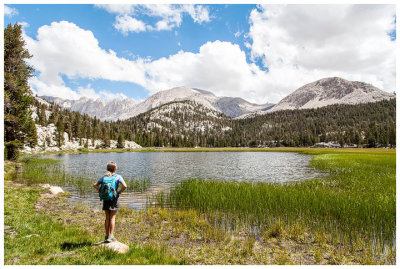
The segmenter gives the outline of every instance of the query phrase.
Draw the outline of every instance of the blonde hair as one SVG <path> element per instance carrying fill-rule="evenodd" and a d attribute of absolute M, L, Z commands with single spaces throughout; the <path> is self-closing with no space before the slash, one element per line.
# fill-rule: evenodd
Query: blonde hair
<path fill-rule="evenodd" d="M 117 169 L 117 164 L 114 162 L 108 162 L 107 165 L 107 169 L 106 176 L 111 176 Z"/>

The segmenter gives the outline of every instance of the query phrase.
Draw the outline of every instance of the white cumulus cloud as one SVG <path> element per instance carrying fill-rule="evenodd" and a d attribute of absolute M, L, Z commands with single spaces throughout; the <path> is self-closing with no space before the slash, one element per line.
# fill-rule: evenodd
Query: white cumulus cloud
<path fill-rule="evenodd" d="M 4 15 L 10 17 L 17 15 L 18 15 L 18 10 L 14 8 L 4 5 Z"/>
<path fill-rule="evenodd" d="M 95 98 L 100 94 L 93 91 L 91 87 L 86 86 L 76 89 L 71 89 L 65 85 L 62 75 L 72 79 L 83 78 L 130 82 L 140 85 L 153 93 L 180 85 L 195 87 L 211 90 L 218 95 L 239 96 L 254 101 L 261 101 L 269 97 L 263 93 L 267 77 L 267 73 L 261 70 L 254 64 L 247 62 L 245 52 L 241 50 L 239 46 L 228 42 L 215 41 L 204 44 L 197 53 L 181 51 L 174 55 L 154 60 L 138 58 L 134 60 L 130 60 L 117 56 L 115 52 L 111 50 L 107 51 L 102 49 L 91 31 L 85 30 L 70 22 L 63 21 L 40 27 L 36 39 L 25 35 L 28 50 L 35 56 L 29 60 L 39 73 L 38 77 L 34 77 L 30 81 L 32 88 L 40 95 L 49 95 L 75 99 L 84 96 Z M 108 97 L 103 94 L 103 98 Z"/>
<path fill-rule="evenodd" d="M 78 89 L 78 96 L 81 97 L 85 97 L 93 99 L 102 99 L 106 101 L 112 100 L 115 99 L 123 99 L 128 98 L 127 96 L 122 93 L 114 93 L 104 90 L 102 90 L 97 93 L 91 86 L 91 84 L 86 85 L 88 86 L 79 86 Z"/>
<path fill-rule="evenodd" d="M 352 80 L 359 80 L 368 82 L 387 91 L 395 91 L 395 44 L 388 35 L 394 28 L 395 5 L 265 5 L 253 10 L 250 16 L 250 31 L 248 35 L 251 40 L 247 45 L 250 49 L 253 60 L 261 59 L 263 63 L 270 71 L 269 76 L 276 88 L 287 94 L 304 84 L 324 77 L 337 76 Z"/>
<path fill-rule="evenodd" d="M 63 81 L 62 75 L 72 78 L 102 79 L 135 83 L 148 90 L 150 94 L 174 87 L 183 85 L 211 91 L 220 96 L 238 96 L 255 103 L 278 102 L 284 97 L 305 84 L 326 77 L 336 76 L 351 80 L 365 81 L 387 91 L 395 91 L 395 44 L 388 35 L 394 28 L 393 22 L 395 10 L 393 5 L 365 6 L 361 5 L 319 6 L 310 5 L 298 6 L 293 5 L 283 6 L 261 6 L 252 11 L 249 19 L 250 28 L 245 46 L 250 53 L 250 61 L 243 50 L 236 44 L 216 40 L 207 42 L 194 52 L 180 51 L 178 53 L 157 59 L 145 59 L 137 57 L 133 60 L 118 56 L 114 51 L 101 48 L 98 41 L 91 31 L 85 30 L 70 22 L 62 21 L 43 26 L 39 28 L 36 38 L 25 36 L 28 50 L 35 56 L 28 61 L 39 71 L 39 76 L 31 79 L 30 82 L 35 91 L 43 94 L 75 99 L 81 96 L 99 96 L 105 99 L 124 96 L 118 93 L 100 92 L 93 91 L 90 85 L 75 89 L 68 88 Z M 167 13 L 168 8 L 151 13 Z M 179 19 L 170 19 L 178 24 Z M 263 66 L 258 66 L 260 59 Z"/>
<path fill-rule="evenodd" d="M 33 77 L 29 79 L 29 83 L 33 92 L 37 95 L 40 96 L 52 96 L 59 97 L 67 99 L 71 99 L 75 100 L 81 98 L 79 97 L 83 97 L 77 92 L 66 86 L 65 85 L 63 81 L 59 81 L 55 83 L 41 81 L 40 77 Z"/>
<path fill-rule="evenodd" d="M 139 32 L 146 31 L 146 24 L 142 21 L 136 19 L 127 15 L 120 15 L 116 17 L 116 21 L 114 25 L 114 27 L 125 35 L 126 35 L 130 32 Z"/>
<path fill-rule="evenodd" d="M 257 65 L 247 62 L 245 52 L 241 50 L 239 46 L 229 42 L 216 41 L 208 42 L 201 46 L 198 53 L 180 51 L 179 53 L 147 63 L 147 68 L 148 80 L 147 87 L 152 93 L 162 89 L 166 89 L 181 85 L 210 90 L 217 95 L 222 96 L 238 96 L 254 102 L 264 102 L 271 101 L 266 91 L 265 86 L 268 81 L 268 73 L 260 69 Z"/>
<path fill-rule="evenodd" d="M 202 5 L 188 5 L 188 4 L 182 6 L 182 12 L 186 12 L 191 16 L 194 21 L 194 22 L 198 23 L 209 22 L 210 20 L 209 10 L 204 6 Z"/>
<path fill-rule="evenodd" d="M 73 23 L 65 21 L 51 23 L 49 26 L 46 25 L 39 28 L 36 40 L 29 37 L 25 38 L 30 51 L 34 56 L 31 61 L 40 72 L 40 79 L 46 82 L 61 82 L 60 74 L 64 74 L 71 78 L 78 77 L 83 77 L 95 79 L 100 78 L 117 81 L 144 82 L 144 78 L 140 61 L 130 61 L 123 58 L 117 57 L 115 52 L 111 50 L 107 51 L 99 47 L 98 41 L 91 31 L 83 30 Z"/>
<path fill-rule="evenodd" d="M 114 22 L 114 27 L 125 35 L 130 32 L 153 31 L 171 30 L 181 25 L 182 21 L 182 17 L 186 14 L 190 15 L 194 22 L 201 24 L 201 23 L 210 21 L 209 11 L 208 8 L 202 5 L 174 5 L 160 4 L 158 5 L 152 4 L 146 5 L 96 5 L 97 7 L 106 9 L 110 13 L 117 14 L 115 24 Z M 139 15 L 144 15 L 159 19 L 153 25 L 147 24 L 138 18 Z"/>
<path fill-rule="evenodd" d="M 95 4 L 96 7 L 105 9 L 107 12 L 117 14 L 123 15 L 124 14 L 132 14 L 134 11 L 134 5 L 122 4 Z"/>
<path fill-rule="evenodd" d="M 24 37 L 28 49 L 33 56 L 29 61 L 39 73 L 38 77 L 35 77 L 30 80 L 30 84 L 39 95 L 52 95 L 67 98 L 77 99 L 84 93 L 90 94 L 88 91 L 79 93 L 66 86 L 61 75 L 65 75 L 70 78 L 106 79 L 113 81 L 121 81 L 137 83 L 141 85 L 145 84 L 144 62 L 140 59 L 133 61 L 123 58 L 117 56 L 115 52 L 111 50 L 107 51 L 99 47 L 98 41 L 91 31 L 83 30 L 73 23 L 65 21 L 61 21 L 40 27 L 35 40 L 25 34 Z"/>

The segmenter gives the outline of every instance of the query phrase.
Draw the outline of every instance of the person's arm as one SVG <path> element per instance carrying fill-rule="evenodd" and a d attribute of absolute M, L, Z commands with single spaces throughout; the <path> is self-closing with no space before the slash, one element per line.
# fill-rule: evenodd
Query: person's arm
<path fill-rule="evenodd" d="M 96 184 L 95 182 L 93 186 L 98 192 L 100 189 L 100 185 L 97 181 Z"/>
<path fill-rule="evenodd" d="M 125 182 L 122 178 L 121 176 L 120 182 L 122 185 L 122 186 L 118 192 L 118 194 L 120 194 L 127 188 L 127 184 Z"/>
<path fill-rule="evenodd" d="M 98 180 L 95 184 L 94 182 L 93 186 L 98 192 L 100 190 L 101 180 L 102 179 Z"/>

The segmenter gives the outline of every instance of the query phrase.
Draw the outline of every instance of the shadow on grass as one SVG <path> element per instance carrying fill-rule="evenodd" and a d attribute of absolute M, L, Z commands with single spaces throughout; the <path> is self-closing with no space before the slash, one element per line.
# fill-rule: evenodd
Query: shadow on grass
<path fill-rule="evenodd" d="M 88 241 L 79 243 L 68 242 L 64 242 L 61 246 L 61 248 L 63 251 L 68 250 L 72 250 L 80 248 L 87 246 L 91 246 L 94 244 L 91 242 Z"/>

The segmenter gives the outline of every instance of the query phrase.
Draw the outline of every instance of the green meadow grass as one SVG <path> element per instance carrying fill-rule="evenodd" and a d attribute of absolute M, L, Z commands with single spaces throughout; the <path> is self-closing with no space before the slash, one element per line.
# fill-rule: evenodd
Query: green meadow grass
<path fill-rule="evenodd" d="M 204 147 L 193 148 L 189 147 L 185 148 L 165 147 L 142 147 L 144 148 L 130 149 L 87 149 L 81 148 L 76 151 L 72 150 L 54 151 L 50 151 L 39 154 L 39 155 L 58 154 L 71 154 L 94 153 L 109 153 L 140 152 L 241 152 L 245 151 L 258 152 L 273 152 L 277 151 L 282 152 L 296 152 L 317 154 L 333 152 L 337 152 L 338 150 L 342 153 L 369 152 L 376 152 L 389 151 L 385 149 L 361 148 L 344 148 L 340 149 L 320 148 L 315 149 L 311 148 L 301 147 L 287 147 L 265 148 L 234 147 L 218 147 L 214 148 Z"/>
<path fill-rule="evenodd" d="M 228 182 L 215 180 L 189 179 L 180 183 L 175 187 L 163 198 L 157 200 L 178 208 L 194 208 L 207 213 L 212 217 L 224 212 L 224 223 L 233 226 L 237 223 L 245 223 L 250 227 L 258 227 L 263 231 L 278 221 L 290 225 L 300 222 L 317 231 L 323 231 L 332 236 L 332 240 L 350 245 L 359 244 L 362 240 L 379 252 L 385 252 L 384 247 L 394 248 L 396 213 L 396 156 L 394 150 L 321 150 L 305 149 L 303 153 L 314 154 L 311 164 L 315 168 L 331 173 L 327 178 L 284 184 L 237 182 Z"/>
<path fill-rule="evenodd" d="M 101 237 L 102 230 L 95 236 L 77 225 L 64 225 L 62 222 L 45 215 L 41 214 L 35 210 L 35 203 L 38 199 L 42 190 L 36 187 L 13 187 L 11 183 L 6 183 L 4 192 L 5 196 L 4 213 L 4 224 L 6 228 L 4 236 L 4 264 L 31 265 L 43 264 L 50 265 L 61 264 L 72 265 L 112 264 L 115 265 L 122 264 L 126 265 L 133 264 L 184 264 L 185 260 L 179 260 L 167 255 L 165 249 L 147 246 L 143 247 L 134 244 L 130 245 L 130 250 L 125 254 L 118 254 L 108 249 L 99 247 L 95 248 L 93 245 L 97 239 Z"/>
<path fill-rule="evenodd" d="M 254 233 L 262 233 L 275 234 L 276 227 L 291 227 L 298 224 L 308 227 L 316 234 L 329 234 L 330 240 L 355 248 L 362 248 L 365 244 L 373 247 L 375 252 L 383 253 L 385 247 L 394 248 L 396 205 L 395 207 L 396 189 L 396 150 L 378 149 L 321 149 L 299 148 L 275 148 L 273 149 L 251 149 L 251 151 L 289 151 L 313 155 L 311 166 L 330 173 L 326 178 L 284 184 L 237 182 L 226 182 L 214 180 L 192 179 L 183 181 L 168 193 L 159 193 L 156 198 L 158 206 L 186 209 L 191 208 L 207 214 L 215 223 L 229 230 L 244 224 Z M 83 192 L 93 192 L 92 184 L 96 179 L 87 180 L 90 175 L 83 175 L 76 177 L 66 174 L 60 161 L 50 159 L 26 158 L 22 160 L 23 165 L 22 174 L 18 178 L 29 184 L 47 183 L 65 185 L 73 185 Z M 151 184 L 150 179 L 132 179 L 127 181 L 129 191 L 145 191 Z M 250 149 L 227 148 L 166 149 L 142 149 L 152 151 L 246 151 Z"/>

